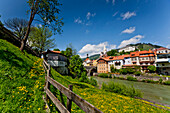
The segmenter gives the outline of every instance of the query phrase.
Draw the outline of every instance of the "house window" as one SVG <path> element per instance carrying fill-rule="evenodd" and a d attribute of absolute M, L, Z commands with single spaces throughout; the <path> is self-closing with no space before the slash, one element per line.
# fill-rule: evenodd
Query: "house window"
<path fill-rule="evenodd" d="M 165 64 L 162 64 L 162 66 L 165 66 Z"/>
<path fill-rule="evenodd" d="M 133 64 L 136 64 L 136 62 L 133 62 Z"/>
<path fill-rule="evenodd" d="M 163 70 L 166 70 L 166 68 L 163 68 Z"/>

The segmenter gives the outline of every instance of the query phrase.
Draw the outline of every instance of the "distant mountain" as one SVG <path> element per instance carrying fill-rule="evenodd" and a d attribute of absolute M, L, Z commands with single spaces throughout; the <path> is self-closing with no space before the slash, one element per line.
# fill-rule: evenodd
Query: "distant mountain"
<path fill-rule="evenodd" d="M 89 57 L 91 61 L 92 60 L 95 60 L 99 58 L 100 56 L 100 54 L 96 54 L 94 55 L 93 55 Z M 83 62 L 86 58 L 82 58 Z"/>
<path fill-rule="evenodd" d="M 136 46 L 139 50 L 143 51 L 141 50 L 147 50 L 151 49 L 151 50 L 155 48 L 159 48 L 163 46 L 156 45 L 149 43 L 138 43 L 136 44 L 130 44 L 127 46 Z"/>

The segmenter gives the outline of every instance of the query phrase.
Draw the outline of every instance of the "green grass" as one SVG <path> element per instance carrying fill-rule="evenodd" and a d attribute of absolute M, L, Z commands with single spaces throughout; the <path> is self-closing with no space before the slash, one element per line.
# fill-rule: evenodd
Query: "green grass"
<path fill-rule="evenodd" d="M 98 77 L 107 78 L 108 78 L 108 74 L 104 73 L 100 73 L 98 76 Z"/>
<path fill-rule="evenodd" d="M 0 90 L 0 111 L 3 112 L 35 112 L 44 111 L 44 103 L 42 99 L 43 92 L 44 78 L 44 74 L 42 66 L 42 60 L 38 58 L 26 53 L 27 52 L 23 53 L 19 50 L 19 48 L 4 40 L 0 39 Z"/>
<path fill-rule="evenodd" d="M 63 76 L 58 73 L 54 70 L 52 68 L 52 77 L 57 81 L 62 84 L 66 87 L 68 87 L 69 84 L 73 84 L 73 92 L 74 92 L 93 105 L 105 113 L 114 112 L 122 113 L 125 112 L 135 112 L 133 113 L 141 112 L 139 113 L 146 112 L 163 113 L 168 111 L 149 105 L 150 103 L 129 97 L 125 96 L 110 92 L 105 92 L 107 91 L 101 90 L 96 88 L 91 85 L 84 83 L 82 83 L 75 79 L 73 79 L 69 76 Z M 75 104 L 73 104 L 72 107 L 72 112 L 75 113 L 79 113 L 84 112 Z M 51 106 L 51 111 L 52 109 L 54 113 L 56 110 L 53 104 Z M 59 93 L 56 93 L 57 97 L 58 98 L 60 99 Z M 66 98 L 64 95 L 64 97 L 66 103 Z"/>
<path fill-rule="evenodd" d="M 131 87 L 127 87 L 126 85 L 118 83 L 110 82 L 108 84 L 104 83 L 102 85 L 102 89 L 109 92 L 112 92 L 127 96 L 132 97 L 142 97 L 142 95 L 141 91 L 136 89 L 132 86 Z"/>
<path fill-rule="evenodd" d="M 17 112 L 21 113 L 28 112 L 44 112 L 44 102 L 42 98 L 43 93 L 43 89 L 45 80 L 44 73 L 42 66 L 42 60 L 38 58 L 26 53 L 22 53 L 18 48 L 7 42 L 1 39 L 0 40 L 0 53 L 1 51 L 0 60 L 0 112 Z M 151 106 L 140 100 L 128 97 L 98 89 L 93 86 L 86 83 L 82 83 L 77 80 L 72 78 L 68 76 L 63 76 L 58 73 L 52 69 L 52 77 L 59 82 L 65 86 L 68 87 L 69 84 L 73 84 L 73 92 L 74 92 L 89 102 L 102 111 L 106 113 L 111 112 L 155 112 L 162 113 L 167 111 Z M 72 106 L 72 112 L 74 113 L 78 112 L 79 113 L 84 112 L 74 104 Z M 55 95 L 61 100 L 59 96 L 59 91 L 51 86 L 50 88 Z M 50 101 L 49 104 L 52 112 L 58 111 Z M 64 95 L 64 101 L 66 98 Z"/>

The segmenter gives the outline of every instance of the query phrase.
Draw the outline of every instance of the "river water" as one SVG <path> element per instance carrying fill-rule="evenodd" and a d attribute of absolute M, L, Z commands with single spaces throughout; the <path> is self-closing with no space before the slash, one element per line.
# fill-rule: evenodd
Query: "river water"
<path fill-rule="evenodd" d="M 157 102 L 170 105 L 170 86 L 157 84 L 148 83 L 140 82 L 129 81 L 125 80 L 115 79 L 106 78 L 96 77 L 97 76 L 93 77 L 96 79 L 99 85 L 100 86 L 101 86 L 103 82 L 107 83 L 111 81 L 121 83 L 127 85 L 125 86 L 129 86 L 133 85 L 135 89 L 137 89 L 141 90 L 141 91 L 143 94 L 143 98 L 146 99 L 156 102 Z"/>

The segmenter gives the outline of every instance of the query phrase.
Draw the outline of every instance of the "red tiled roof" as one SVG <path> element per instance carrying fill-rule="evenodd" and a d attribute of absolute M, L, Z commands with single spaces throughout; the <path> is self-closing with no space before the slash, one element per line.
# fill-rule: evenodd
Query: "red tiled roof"
<path fill-rule="evenodd" d="M 52 51 L 50 52 L 57 53 L 61 53 L 61 51 Z"/>
<path fill-rule="evenodd" d="M 86 58 L 84 61 L 90 60 L 91 61 L 89 58 Z"/>
<path fill-rule="evenodd" d="M 155 51 L 161 50 L 165 50 L 169 48 L 160 47 L 162 48 L 155 49 L 157 50 Z"/>
<path fill-rule="evenodd" d="M 139 57 L 139 56 L 141 57 L 140 55 L 142 54 L 147 54 L 147 53 L 154 53 L 153 51 L 149 50 L 149 51 L 144 50 L 144 51 L 136 51 L 136 52 L 132 52 L 130 53 L 130 57 L 137 57 L 138 56 Z M 151 54 L 147 56 L 150 56 L 150 55 L 152 56 Z M 154 56 L 154 55 L 153 55 Z M 146 57 L 146 56 L 145 57 Z"/>

